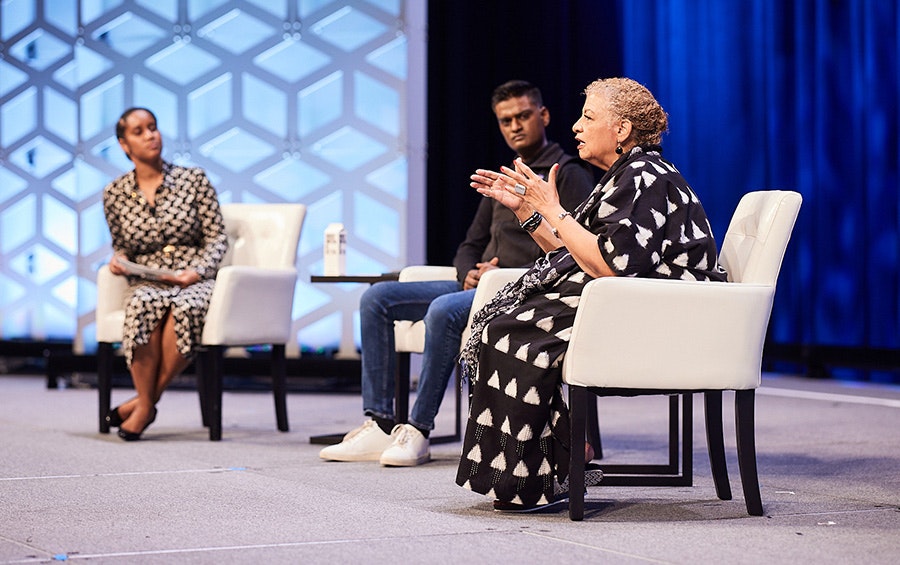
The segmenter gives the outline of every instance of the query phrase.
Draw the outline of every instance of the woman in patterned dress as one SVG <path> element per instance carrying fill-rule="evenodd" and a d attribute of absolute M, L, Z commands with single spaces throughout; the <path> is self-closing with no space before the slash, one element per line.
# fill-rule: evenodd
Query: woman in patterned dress
<path fill-rule="evenodd" d="M 456 481 L 459 485 L 492 498 L 496 510 L 529 511 L 551 504 L 560 498 L 555 490 L 568 476 L 569 424 L 561 386 L 561 366 L 583 286 L 593 278 L 605 276 L 627 276 L 724 282 L 726 273 L 717 265 L 717 249 L 707 217 L 698 198 L 674 166 L 662 158 L 659 144 L 667 126 L 667 115 L 648 90 L 631 79 L 615 78 L 594 81 L 586 89 L 582 114 L 573 127 L 580 157 L 606 171 L 589 198 L 570 213 L 559 204 L 553 168 L 545 181 L 520 162 L 499 172 L 479 170 L 472 176 L 472 186 L 485 196 L 492 197 L 510 207 L 546 253 L 517 281 L 507 286 L 473 318 L 473 334 L 462 354 L 462 365 L 472 383 L 470 412 Z M 610 320 L 610 331 L 615 331 L 615 320 Z M 594 454 L 586 448 L 588 461 Z"/>
<path fill-rule="evenodd" d="M 113 252 L 109 267 L 113 275 L 128 276 L 129 284 L 122 346 L 137 395 L 109 412 L 107 419 L 111 426 L 119 427 L 118 435 L 125 441 L 137 441 L 156 416 L 156 405 L 170 381 L 188 366 L 195 345 L 199 342 L 218 267 L 227 247 L 223 221 L 215 191 L 202 169 L 176 166 L 162 160 L 162 140 L 154 114 L 145 108 L 131 108 L 123 113 L 116 126 L 116 135 L 121 147 L 135 166 L 134 170 L 119 177 L 105 188 L 103 198 L 105 216 L 111 233 Z M 123 259 L 147 267 L 172 271 L 153 280 L 128 275 Z"/>

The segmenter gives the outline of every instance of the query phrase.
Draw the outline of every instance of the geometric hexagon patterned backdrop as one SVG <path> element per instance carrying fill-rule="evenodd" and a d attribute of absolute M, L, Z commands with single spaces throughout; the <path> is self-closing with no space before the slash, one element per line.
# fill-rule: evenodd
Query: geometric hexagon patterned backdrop
<path fill-rule="evenodd" d="M 102 212 L 101 196 L 103 185 L 132 167 L 115 140 L 114 123 L 128 106 L 145 106 L 157 113 L 167 161 L 204 167 L 223 202 L 303 202 L 308 208 L 298 255 L 299 278 L 293 314 L 296 344 L 309 349 L 337 348 L 350 355 L 358 342 L 356 313 L 361 284 L 310 284 L 310 275 L 322 272 L 322 236 L 328 223 L 343 222 L 348 232 L 348 272 L 381 273 L 423 258 L 424 160 L 424 3 L 419 0 L 132 0 L 1 0 L 0 5 L 0 319 L 2 338 L 73 339 L 77 352 L 94 350 L 95 271 L 110 255 L 109 235 Z"/>

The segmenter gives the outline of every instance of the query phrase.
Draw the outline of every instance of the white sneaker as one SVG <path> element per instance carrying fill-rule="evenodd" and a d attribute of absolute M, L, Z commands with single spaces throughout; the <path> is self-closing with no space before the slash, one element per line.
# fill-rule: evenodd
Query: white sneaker
<path fill-rule="evenodd" d="M 346 434 L 341 443 L 329 446 L 322 449 L 319 454 L 321 459 L 336 461 L 378 461 L 383 453 L 392 443 L 392 436 L 383 432 L 374 420 L 367 420 L 364 424 Z"/>
<path fill-rule="evenodd" d="M 430 453 L 429 440 L 420 431 L 410 424 L 397 424 L 391 432 L 392 444 L 381 454 L 380 463 L 386 466 L 416 466 L 430 460 Z"/>

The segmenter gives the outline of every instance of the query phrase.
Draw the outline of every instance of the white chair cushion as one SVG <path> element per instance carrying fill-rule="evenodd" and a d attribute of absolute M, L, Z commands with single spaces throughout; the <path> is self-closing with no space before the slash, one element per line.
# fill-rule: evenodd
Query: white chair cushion
<path fill-rule="evenodd" d="M 455 267 L 449 266 L 414 265 L 405 267 L 400 272 L 398 278 L 399 282 L 419 282 L 424 281 L 453 280 L 457 280 L 457 272 Z"/>
<path fill-rule="evenodd" d="M 98 271 L 97 278 L 96 334 L 97 342 L 117 343 L 123 339 L 124 321 L 125 316 L 124 305 L 124 298 L 128 289 L 127 278 L 114 275 L 110 272 L 108 264 L 103 264 Z"/>
<path fill-rule="evenodd" d="M 775 287 L 785 251 L 803 198 L 797 192 L 772 190 L 747 193 L 740 201 L 733 215 L 721 247 L 719 260 L 728 273 L 729 281 L 736 282 L 767 284 Z"/>
<path fill-rule="evenodd" d="M 230 203 L 221 206 L 224 221 L 228 237 L 229 247 L 221 266 L 234 265 L 274 268 L 294 268 L 296 260 L 297 246 L 306 210 L 305 204 L 260 204 Z"/>
<path fill-rule="evenodd" d="M 224 345 L 283 344 L 289 342 L 291 331 L 293 293 L 297 278 L 296 269 L 269 269 L 232 265 L 219 270 L 200 342 L 204 345 Z"/>
<path fill-rule="evenodd" d="M 394 322 L 395 348 L 396 352 L 421 353 L 424 351 L 425 336 L 425 325 L 424 321 L 418 321 L 402 320 Z"/>
<path fill-rule="evenodd" d="M 605 277 L 591 281 L 583 291 L 572 331 L 573 336 L 563 362 L 563 381 L 570 384 L 593 387 L 663 389 L 748 389 L 759 387 L 761 355 L 774 290 L 772 286 L 731 283 L 695 282 L 655 279 Z"/>

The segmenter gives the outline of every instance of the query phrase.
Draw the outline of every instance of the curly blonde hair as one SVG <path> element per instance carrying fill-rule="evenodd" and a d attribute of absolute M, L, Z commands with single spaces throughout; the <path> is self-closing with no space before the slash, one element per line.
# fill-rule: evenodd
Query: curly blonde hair
<path fill-rule="evenodd" d="M 584 89 L 584 95 L 595 94 L 603 97 L 612 116 L 619 119 L 628 119 L 632 124 L 632 137 L 636 145 L 651 144 L 661 144 L 662 135 L 668 130 L 668 117 L 666 113 L 648 89 L 639 83 L 629 78 L 608 78 L 595 80 Z"/>

